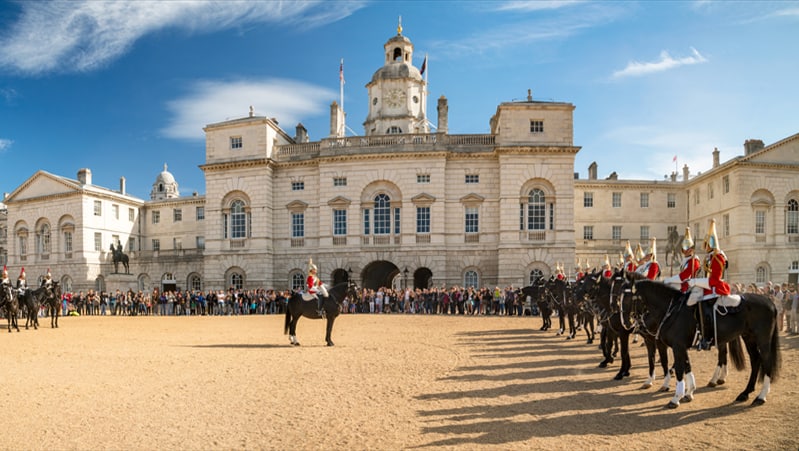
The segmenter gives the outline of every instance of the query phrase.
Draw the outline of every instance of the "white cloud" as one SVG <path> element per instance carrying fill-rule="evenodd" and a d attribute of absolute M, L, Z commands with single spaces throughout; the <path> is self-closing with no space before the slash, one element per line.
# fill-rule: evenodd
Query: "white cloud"
<path fill-rule="evenodd" d="M 0 138 L 0 153 L 2 153 L 9 149 L 12 146 L 13 142 L 12 140 L 4 139 Z"/>
<path fill-rule="evenodd" d="M 127 52 L 137 40 L 150 33 L 171 27 L 194 32 L 210 32 L 255 23 L 271 23 L 304 27 L 312 27 L 340 20 L 363 6 L 363 2 L 285 1 L 203 1 L 102 1 L 85 0 L 81 1 L 43 1 L 21 2 L 20 19 L 0 35 L 0 68 L 6 68 L 26 74 L 40 74 L 55 71 L 90 71 L 107 64 Z"/>
<path fill-rule="evenodd" d="M 661 52 L 659 60 L 652 62 L 643 62 L 631 61 L 624 69 L 614 72 L 612 78 L 616 79 L 634 76 L 640 76 L 664 71 L 676 68 L 682 66 L 708 62 L 695 48 L 691 48 L 692 55 L 675 59 L 665 50 Z"/>
<path fill-rule="evenodd" d="M 503 11 L 535 11 L 559 9 L 581 3 L 587 0 L 531 0 L 525 1 L 521 0 L 519 1 L 508 1 L 497 5 L 496 10 Z"/>
<path fill-rule="evenodd" d="M 186 96 L 167 103 L 170 120 L 162 132 L 166 137 L 189 139 L 204 139 L 202 128 L 209 124 L 245 117 L 249 114 L 249 107 L 253 106 L 256 115 L 276 118 L 283 129 L 292 134 L 294 126 L 303 119 L 329 112 L 329 102 L 336 98 L 336 92 L 310 84 L 295 81 L 279 79 L 261 80 L 213 81 L 198 81 L 191 86 Z"/>

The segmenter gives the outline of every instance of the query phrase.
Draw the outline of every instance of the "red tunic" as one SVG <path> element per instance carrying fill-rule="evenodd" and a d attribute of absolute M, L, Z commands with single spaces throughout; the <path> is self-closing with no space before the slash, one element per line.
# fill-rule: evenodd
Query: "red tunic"
<path fill-rule="evenodd" d="M 646 277 L 650 280 L 655 280 L 658 276 L 660 272 L 660 268 L 658 263 L 655 261 L 653 261 L 649 263 L 647 270 Z"/>
<path fill-rule="evenodd" d="M 556 276 L 557 279 L 560 280 L 564 280 L 565 278 L 565 277 L 562 273 L 558 273 Z"/>
<path fill-rule="evenodd" d="M 602 276 L 606 278 L 610 278 L 613 276 L 613 272 L 609 269 L 603 270 L 602 275 Z"/>
<path fill-rule="evenodd" d="M 628 272 L 635 272 L 637 267 L 636 267 L 635 263 L 634 263 L 630 261 L 625 264 L 624 269 Z"/>
<path fill-rule="evenodd" d="M 726 257 L 722 251 L 713 251 L 708 257 L 705 268 L 711 289 L 703 291 L 706 295 L 714 293 L 718 295 L 730 295 L 731 293 L 729 286 L 722 278 L 726 264 Z"/>
<path fill-rule="evenodd" d="M 686 292 L 690 289 L 687 282 L 688 280 L 696 277 L 701 267 L 699 259 L 695 256 L 685 258 L 681 265 L 680 270 L 679 276 L 682 283 L 681 286 L 681 291 Z"/>
<path fill-rule="evenodd" d="M 306 282 L 307 288 L 309 293 L 314 294 L 318 293 L 317 292 L 317 287 L 321 286 L 322 284 L 321 280 L 313 275 L 309 275 L 307 278 Z"/>
<path fill-rule="evenodd" d="M 584 273 L 581 271 L 580 271 L 576 274 L 575 279 L 576 281 L 580 281 L 584 276 Z"/>

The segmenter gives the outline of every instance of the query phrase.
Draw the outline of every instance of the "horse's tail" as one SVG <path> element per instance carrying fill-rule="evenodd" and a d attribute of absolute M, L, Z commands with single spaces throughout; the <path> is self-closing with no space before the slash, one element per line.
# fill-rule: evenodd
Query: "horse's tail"
<path fill-rule="evenodd" d="M 289 329 L 291 320 L 290 308 L 287 302 L 286 309 L 284 327 L 284 335 L 286 335 L 289 333 Z"/>
<path fill-rule="evenodd" d="M 741 337 L 739 336 L 729 342 L 729 354 L 733 364 L 736 370 L 740 371 L 744 369 L 746 364 L 742 345 L 741 344 Z"/>
<path fill-rule="evenodd" d="M 779 342 L 779 332 L 778 327 L 775 325 L 772 329 L 769 354 L 769 359 L 761 359 L 762 370 L 759 374 L 759 379 L 762 383 L 764 375 L 769 375 L 771 384 L 773 383 L 778 379 L 781 366 L 781 358 Z"/>

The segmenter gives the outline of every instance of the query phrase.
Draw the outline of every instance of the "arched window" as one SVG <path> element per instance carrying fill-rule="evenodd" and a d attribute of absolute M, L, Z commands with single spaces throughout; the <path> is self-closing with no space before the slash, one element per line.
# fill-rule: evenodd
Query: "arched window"
<path fill-rule="evenodd" d="M 43 224 L 40 229 L 38 234 L 39 242 L 39 253 L 42 255 L 48 255 L 51 251 L 51 230 L 49 224 Z"/>
<path fill-rule="evenodd" d="M 391 234 L 391 202 L 388 195 L 381 193 L 374 198 L 374 235 L 387 234 Z"/>
<path fill-rule="evenodd" d="M 196 291 L 200 291 L 202 288 L 201 277 L 196 273 L 189 276 L 189 281 L 188 285 L 190 290 Z"/>
<path fill-rule="evenodd" d="M 544 276 L 543 272 L 539 269 L 535 269 L 530 272 L 529 277 L 529 284 L 532 285 L 544 277 Z"/>
<path fill-rule="evenodd" d="M 304 275 L 300 272 L 295 272 L 291 277 L 291 286 L 292 290 L 297 291 L 304 290 L 305 284 L 305 279 Z"/>
<path fill-rule="evenodd" d="M 402 132 L 401 128 L 396 126 L 392 126 L 387 129 L 386 134 L 401 134 Z"/>
<path fill-rule="evenodd" d="M 528 197 L 527 210 L 527 230 L 545 230 L 546 226 L 546 197 L 544 193 L 541 189 L 536 188 L 531 190 Z"/>
<path fill-rule="evenodd" d="M 799 202 L 795 199 L 790 199 L 787 204 L 786 219 L 786 234 L 799 234 Z"/>
<path fill-rule="evenodd" d="M 759 284 L 762 284 L 767 282 L 768 278 L 768 271 L 766 267 L 764 266 L 758 266 L 756 269 L 756 278 L 755 282 Z"/>
<path fill-rule="evenodd" d="M 245 207 L 244 201 L 236 200 L 231 203 L 230 216 L 230 221 L 231 239 L 246 238 L 247 225 Z"/>
<path fill-rule="evenodd" d="M 242 289 L 243 287 L 243 275 L 239 273 L 235 272 L 230 274 L 230 281 L 229 285 L 235 289 Z"/>
<path fill-rule="evenodd" d="M 473 270 L 469 270 L 464 273 L 464 286 L 468 288 L 468 287 L 479 288 L 479 278 L 477 272 Z"/>

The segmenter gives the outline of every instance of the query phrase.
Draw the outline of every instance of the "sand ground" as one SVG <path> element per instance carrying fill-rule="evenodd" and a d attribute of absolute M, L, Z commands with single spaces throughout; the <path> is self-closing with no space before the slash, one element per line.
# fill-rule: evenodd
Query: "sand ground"
<path fill-rule="evenodd" d="M 0 334 L 3 386 L 0 397 L 4 434 L 0 435 L 0 449 L 160 450 L 299 449 L 393 450 L 398 449 L 660 449 L 791 450 L 799 449 L 799 337 L 781 335 L 782 372 L 763 407 L 732 403 L 745 384 L 748 372 L 731 372 L 724 387 L 704 388 L 714 369 L 715 352 L 690 352 L 699 388 L 693 401 L 673 410 L 663 408 L 673 394 L 638 389 L 646 377 L 644 348 L 634 346 L 632 376 L 620 382 L 611 380 L 618 368 L 598 369 L 600 352 L 581 335 L 573 341 L 539 330 L 541 318 L 386 315 L 345 315 L 338 318 L 334 332 L 335 347 L 324 347 L 324 323 L 301 318 L 298 328 L 301 347 L 289 347 L 281 316 L 223 317 L 62 317 L 59 329 L 51 329 L 48 321 L 41 329 Z"/>

